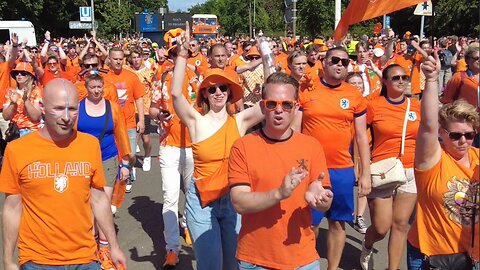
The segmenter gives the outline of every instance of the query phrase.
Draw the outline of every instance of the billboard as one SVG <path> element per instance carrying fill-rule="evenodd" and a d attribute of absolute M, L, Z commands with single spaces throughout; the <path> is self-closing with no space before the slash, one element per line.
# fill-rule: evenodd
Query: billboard
<path fill-rule="evenodd" d="M 159 26 L 159 15 L 157 14 L 138 14 L 139 25 L 140 27 L 139 28 L 140 32 L 156 32 L 161 31 L 160 27 Z"/>
<path fill-rule="evenodd" d="M 185 29 L 186 25 L 185 24 L 186 21 L 189 21 L 191 24 L 191 14 L 189 13 L 168 13 L 164 15 L 164 30 L 167 31 L 171 29 L 180 28 Z"/>

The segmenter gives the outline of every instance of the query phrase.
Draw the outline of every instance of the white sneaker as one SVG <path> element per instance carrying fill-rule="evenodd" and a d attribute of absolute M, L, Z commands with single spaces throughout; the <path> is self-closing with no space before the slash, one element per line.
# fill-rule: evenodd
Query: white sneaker
<path fill-rule="evenodd" d="M 365 222 L 364 218 L 361 216 L 357 216 L 354 225 L 354 229 L 358 231 L 359 233 L 364 234 L 366 233 L 368 227 Z"/>
<path fill-rule="evenodd" d="M 132 170 L 132 177 L 131 182 L 134 182 L 136 179 L 136 167 L 133 167 Z"/>
<path fill-rule="evenodd" d="M 373 260 L 372 253 L 372 249 L 367 249 L 364 244 L 365 240 L 363 240 L 362 243 L 362 249 L 360 259 L 360 265 L 362 269 L 363 270 L 368 270 L 370 261 L 372 261 L 372 267 L 373 265 Z"/>
<path fill-rule="evenodd" d="M 129 178 L 127 181 L 126 187 L 126 191 L 124 192 L 128 193 L 131 193 L 132 187 L 132 182 Z"/>
<path fill-rule="evenodd" d="M 111 210 L 113 215 L 115 215 L 117 211 L 117 207 L 115 205 L 111 205 Z"/>
<path fill-rule="evenodd" d="M 151 167 L 151 157 L 144 157 L 143 162 L 143 163 L 142 167 L 143 171 L 147 172 L 150 171 Z"/>
<path fill-rule="evenodd" d="M 136 145 L 136 153 L 140 153 L 140 150 L 139 145 Z"/>

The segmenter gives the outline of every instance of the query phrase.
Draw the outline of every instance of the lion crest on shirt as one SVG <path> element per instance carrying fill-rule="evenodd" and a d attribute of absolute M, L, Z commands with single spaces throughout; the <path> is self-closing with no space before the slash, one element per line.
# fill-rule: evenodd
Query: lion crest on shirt
<path fill-rule="evenodd" d="M 480 186 L 480 182 L 471 182 L 466 179 L 461 179 L 454 177 L 449 181 L 447 183 L 447 187 L 448 191 L 443 194 L 443 202 L 445 210 L 451 220 L 463 226 L 468 227 L 472 225 L 473 211 L 477 212 L 475 216 L 475 223 L 480 222 L 480 191 L 479 193 Z M 476 198 L 476 204 L 475 201 L 475 196 Z"/>
<path fill-rule="evenodd" d="M 343 98 L 341 99 L 340 100 L 340 107 L 343 109 L 348 109 L 350 105 L 350 101 L 348 99 L 344 98 Z"/>
<path fill-rule="evenodd" d="M 68 176 L 64 174 L 60 174 L 54 178 L 54 187 L 57 192 L 62 193 L 67 190 L 68 186 Z"/>

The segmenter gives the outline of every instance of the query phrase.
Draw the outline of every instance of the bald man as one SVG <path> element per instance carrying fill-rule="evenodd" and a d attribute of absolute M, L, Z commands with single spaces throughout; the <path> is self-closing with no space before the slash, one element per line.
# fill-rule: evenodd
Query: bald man
<path fill-rule="evenodd" d="M 73 130 L 78 111 L 78 95 L 72 83 L 64 79 L 54 79 L 46 85 L 41 109 L 45 124 L 44 128 L 7 144 L 0 179 L 0 192 L 5 193 L 2 221 L 3 225 L 4 270 L 19 269 L 13 258 L 15 244 L 17 243 L 19 257 L 18 262 L 22 269 L 39 269 L 68 266 L 68 269 L 101 270 L 96 253 L 97 248 L 93 233 L 93 224 L 92 213 L 111 245 L 111 258 L 118 269 L 126 269 L 126 257 L 120 249 L 115 234 L 109 201 L 103 189 L 105 181 L 102 165 L 99 141 L 93 136 Z"/>

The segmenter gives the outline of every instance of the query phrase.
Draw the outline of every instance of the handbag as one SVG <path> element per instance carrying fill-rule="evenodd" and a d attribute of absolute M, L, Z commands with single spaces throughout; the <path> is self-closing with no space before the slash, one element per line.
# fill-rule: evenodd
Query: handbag
<path fill-rule="evenodd" d="M 227 138 L 227 134 L 225 134 L 224 156 L 220 165 L 214 173 L 210 175 L 203 178 L 200 178 L 195 181 L 195 185 L 199 193 L 202 208 L 204 208 L 210 203 L 218 199 L 224 195 L 228 192 L 228 165 L 229 157 L 226 157 Z M 227 131 L 229 124 L 227 121 Z M 226 120 L 229 121 L 229 119 Z"/>
<path fill-rule="evenodd" d="M 402 133 L 401 147 L 400 156 L 398 157 L 393 157 L 382 160 L 375 162 L 370 165 L 371 175 L 371 182 L 372 188 L 381 189 L 385 189 L 395 187 L 403 184 L 407 182 L 407 179 L 403 165 L 400 159 L 398 158 L 404 156 L 404 145 L 405 141 L 406 129 L 408 118 L 407 118 L 410 107 L 410 99 L 406 96 L 407 102 L 407 108 L 405 114 Z"/>
<path fill-rule="evenodd" d="M 7 129 L 5 133 L 5 141 L 8 142 L 12 141 L 19 138 L 20 136 L 19 130 L 17 125 L 15 122 L 11 121 L 9 124 Z"/>

